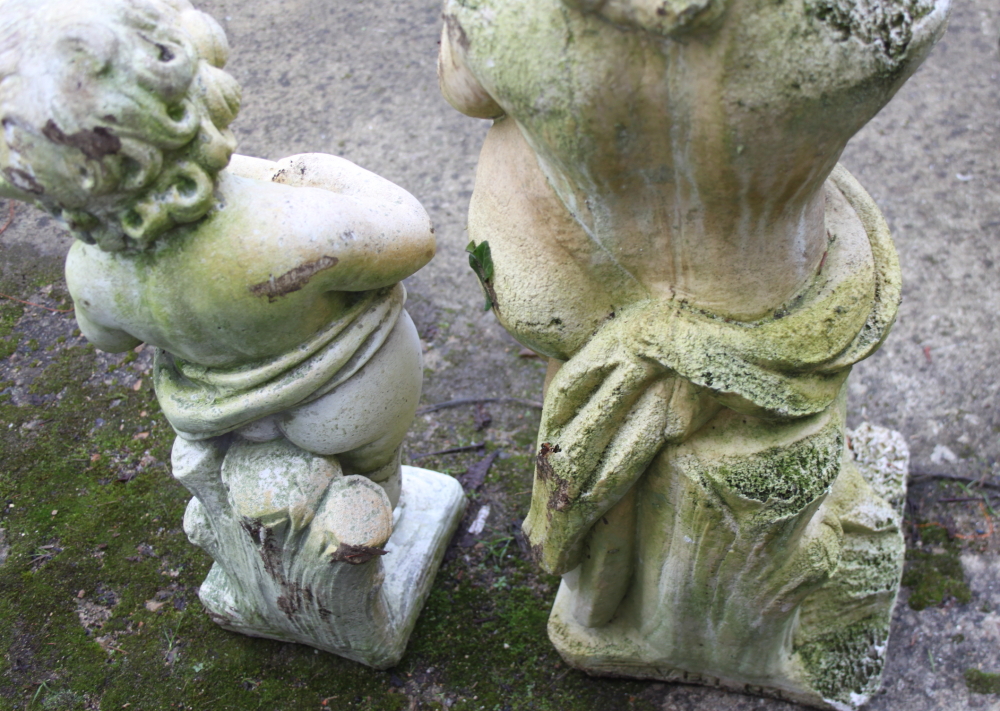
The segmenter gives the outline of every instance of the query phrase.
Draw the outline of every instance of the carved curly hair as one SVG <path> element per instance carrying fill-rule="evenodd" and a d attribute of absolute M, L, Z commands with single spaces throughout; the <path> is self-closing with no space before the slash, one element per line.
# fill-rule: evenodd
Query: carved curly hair
<path fill-rule="evenodd" d="M 653 32 L 664 36 L 673 37 L 705 27 L 719 18 L 725 10 L 726 0 L 563 0 L 565 4 L 587 13 L 597 13 L 616 25 Z"/>
<path fill-rule="evenodd" d="M 4 132 L 0 147 L 0 186 L 56 216 L 80 239 L 108 251 L 139 251 L 149 248 L 170 228 L 199 220 L 213 207 L 215 177 L 228 163 L 236 142 L 228 127 L 239 110 L 241 92 L 238 83 L 222 70 L 229 50 L 223 30 L 211 17 L 194 9 L 187 0 L 0 0 L 0 121 Z"/>

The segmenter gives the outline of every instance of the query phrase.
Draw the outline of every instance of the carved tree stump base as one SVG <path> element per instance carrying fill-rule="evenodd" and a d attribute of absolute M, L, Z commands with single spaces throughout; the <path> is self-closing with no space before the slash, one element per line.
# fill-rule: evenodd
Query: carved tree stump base
<path fill-rule="evenodd" d="M 173 451 L 174 476 L 195 494 L 185 514 L 184 527 L 192 543 L 206 550 L 216 562 L 198 593 L 213 620 L 224 628 L 246 635 L 306 644 L 383 670 L 399 662 L 451 537 L 464 513 L 466 501 L 460 484 L 452 477 L 428 470 L 403 465 L 401 501 L 394 510 L 381 486 L 360 475 L 344 476 L 334 458 L 311 455 L 281 439 L 257 444 L 237 439 L 234 444 L 177 440 Z"/>

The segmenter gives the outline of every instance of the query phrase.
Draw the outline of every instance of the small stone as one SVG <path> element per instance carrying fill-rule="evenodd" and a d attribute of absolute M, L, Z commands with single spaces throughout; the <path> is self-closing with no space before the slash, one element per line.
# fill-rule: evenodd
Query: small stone
<path fill-rule="evenodd" d="M 948 447 L 937 443 L 930 457 L 933 464 L 942 464 L 943 462 L 954 463 L 958 462 L 958 456 Z"/>
<path fill-rule="evenodd" d="M 56 516 L 58 514 L 58 510 L 56 509 L 57 510 L 52 510 L 51 513 L 52 516 Z"/>
<path fill-rule="evenodd" d="M 81 589 L 82 590 L 79 590 L 77 594 L 77 598 L 81 599 L 85 597 L 85 590 Z"/>

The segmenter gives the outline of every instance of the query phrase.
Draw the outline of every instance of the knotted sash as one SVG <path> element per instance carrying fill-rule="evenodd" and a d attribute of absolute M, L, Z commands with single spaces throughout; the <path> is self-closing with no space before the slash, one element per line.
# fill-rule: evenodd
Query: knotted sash
<path fill-rule="evenodd" d="M 898 258 L 887 227 L 875 203 L 847 170 L 838 165 L 828 179 L 853 209 L 867 233 L 874 264 L 874 284 L 861 295 L 850 277 L 852 254 L 835 239 L 829 243 L 824 269 L 784 311 L 751 323 L 720 318 L 677 301 L 648 300 L 620 310 L 555 375 L 546 394 L 541 425 L 532 503 L 523 528 L 540 565 L 550 573 L 563 574 L 578 566 L 581 543 L 595 522 L 622 498 L 673 434 L 688 431 L 670 402 L 677 396 L 679 379 L 711 391 L 729 406 L 766 417 L 792 419 L 817 414 L 832 405 L 852 365 L 873 353 L 884 339 L 894 320 L 901 292 Z"/>
<path fill-rule="evenodd" d="M 405 302 L 406 293 L 401 283 L 366 293 L 343 314 L 291 351 L 273 358 L 229 368 L 211 368 L 185 361 L 161 349 L 156 350 L 154 362 L 154 385 L 160 405 L 169 422 L 181 437 L 191 440 L 205 439 L 229 432 L 260 418 L 318 399 L 349 379 L 378 351 L 392 330 Z"/>

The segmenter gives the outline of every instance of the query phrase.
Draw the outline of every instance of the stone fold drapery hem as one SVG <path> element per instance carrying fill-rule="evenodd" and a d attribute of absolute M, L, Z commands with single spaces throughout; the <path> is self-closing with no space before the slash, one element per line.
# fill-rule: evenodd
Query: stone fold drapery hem
<path fill-rule="evenodd" d="M 191 440 L 205 439 L 230 432 L 263 417 L 310 402 L 328 393 L 357 373 L 380 348 L 393 329 L 406 299 L 406 292 L 401 283 L 366 293 L 343 314 L 291 351 L 273 358 L 231 368 L 211 368 L 184 361 L 161 349 L 156 350 L 154 362 L 154 385 L 160 405 L 166 417 L 179 436 Z"/>
<path fill-rule="evenodd" d="M 873 269 L 866 283 L 856 278 L 852 264 L 859 260 L 841 240 L 831 238 L 820 271 L 785 309 L 757 322 L 739 322 L 715 316 L 678 301 L 648 300 L 620 309 L 554 376 L 548 390 L 540 428 L 532 504 L 523 527 L 539 565 L 552 574 L 565 574 L 579 564 L 581 544 L 592 525 L 623 497 L 666 443 L 684 441 L 703 407 L 682 405 L 698 400 L 698 391 L 708 392 L 728 406 L 757 416 L 790 420 L 822 412 L 834 402 L 852 365 L 873 353 L 887 336 L 900 302 L 901 283 L 898 259 L 887 226 L 872 199 L 847 170 L 838 164 L 828 180 L 828 188 L 840 191 L 866 230 Z"/>

